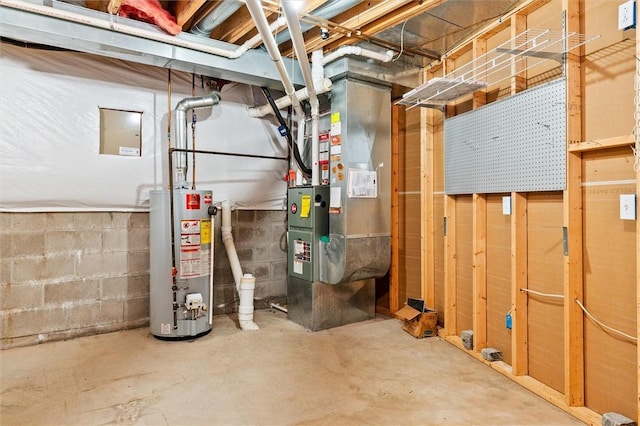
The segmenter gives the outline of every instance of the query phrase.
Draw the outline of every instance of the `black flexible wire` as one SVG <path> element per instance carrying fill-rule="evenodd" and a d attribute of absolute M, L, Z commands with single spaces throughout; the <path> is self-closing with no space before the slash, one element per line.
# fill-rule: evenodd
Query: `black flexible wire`
<path fill-rule="evenodd" d="M 263 92 L 268 101 L 272 108 L 277 119 L 281 126 L 285 128 L 286 132 L 286 136 L 289 147 L 293 152 L 295 161 L 298 166 L 303 174 L 307 179 L 311 178 L 312 170 L 304 164 L 299 151 L 297 144 L 294 144 L 292 139 L 290 130 L 280 112 L 268 88 L 266 87 L 262 87 Z M 303 131 L 301 128 L 299 131 Z"/>

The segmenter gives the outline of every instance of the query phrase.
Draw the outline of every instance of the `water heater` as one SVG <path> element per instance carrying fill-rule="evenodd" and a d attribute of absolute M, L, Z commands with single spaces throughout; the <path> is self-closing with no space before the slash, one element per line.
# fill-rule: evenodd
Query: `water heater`
<path fill-rule="evenodd" d="M 211 331 L 212 315 L 212 289 L 210 272 L 212 263 L 212 237 L 213 227 L 211 214 L 215 214 L 215 210 L 212 206 L 212 192 L 204 190 L 175 189 L 172 194 L 166 190 L 150 190 L 150 331 L 155 337 L 165 340 L 176 340 L 187 339 L 204 335 Z"/>

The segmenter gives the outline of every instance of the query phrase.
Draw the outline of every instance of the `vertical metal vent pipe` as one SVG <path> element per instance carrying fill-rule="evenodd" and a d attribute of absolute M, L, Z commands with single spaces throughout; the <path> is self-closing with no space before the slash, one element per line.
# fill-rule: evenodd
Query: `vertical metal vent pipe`
<path fill-rule="evenodd" d="M 175 110 L 176 112 L 176 148 L 181 149 L 186 149 L 187 145 L 187 112 L 190 110 L 204 108 L 216 105 L 220 102 L 221 98 L 216 91 L 208 95 L 200 97 L 186 98 L 177 103 Z M 186 184 L 187 178 L 187 152 L 179 152 L 176 164 L 176 187 L 180 187 Z"/>

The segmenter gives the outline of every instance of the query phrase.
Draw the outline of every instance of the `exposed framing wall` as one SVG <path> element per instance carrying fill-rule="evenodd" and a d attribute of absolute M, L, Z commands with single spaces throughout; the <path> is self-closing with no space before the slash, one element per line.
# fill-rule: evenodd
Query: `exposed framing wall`
<path fill-rule="evenodd" d="M 627 99 L 633 72 L 628 61 L 634 53 L 640 57 L 637 31 L 620 37 L 608 20 L 600 21 L 616 4 L 578 0 L 548 1 L 530 0 L 458 45 L 439 63 L 425 71 L 426 79 L 454 70 L 507 36 L 513 36 L 565 12 L 567 30 L 590 34 L 601 33 L 604 45 L 589 46 L 568 54 L 565 71 L 568 78 L 567 163 L 567 189 L 561 193 L 518 193 L 494 195 L 476 194 L 469 198 L 443 195 L 442 119 L 484 105 L 509 93 L 513 94 L 557 76 L 563 69 L 553 64 L 524 71 L 513 65 L 509 82 L 447 106 L 445 113 L 433 109 L 423 113 L 422 193 L 423 199 L 422 295 L 433 299 L 443 320 L 445 339 L 481 360 L 480 349 L 493 346 L 503 351 L 504 361 L 487 364 L 587 423 L 600 425 L 602 412 L 615 411 L 637 420 L 640 416 L 638 385 L 640 377 L 640 352 L 634 343 L 612 337 L 586 317 L 575 300 L 581 301 L 604 323 L 631 334 L 640 335 L 640 226 L 633 222 L 621 223 L 616 214 L 618 192 L 640 192 L 640 176 L 633 170 L 632 136 L 628 134 L 633 114 Z M 597 183 L 606 193 L 588 192 L 596 171 L 611 170 L 610 180 L 595 176 L 599 181 L 614 180 L 613 186 Z M 471 322 L 474 332 L 474 350 L 465 350 L 458 333 Z M 511 195 L 512 216 L 501 215 L 501 197 Z M 597 94 L 602 92 L 625 93 L 618 98 L 625 106 Z M 514 317 L 511 331 L 504 328 L 504 315 L 510 311 Z M 565 299 L 534 295 L 521 289 L 560 295 Z M 443 217 L 446 221 L 446 235 L 439 235 L 437 231 Z M 615 300 L 624 300 L 622 308 L 611 313 Z M 616 73 L 603 72 L 608 65 L 617 66 Z"/>

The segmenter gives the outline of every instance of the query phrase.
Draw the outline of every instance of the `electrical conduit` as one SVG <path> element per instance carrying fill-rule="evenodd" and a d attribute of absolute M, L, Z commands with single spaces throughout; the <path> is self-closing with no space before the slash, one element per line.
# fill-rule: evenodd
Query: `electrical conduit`
<path fill-rule="evenodd" d="M 253 321 L 253 299 L 255 287 L 255 278 L 250 274 L 243 274 L 232 237 L 231 216 L 231 204 L 229 200 L 222 201 L 222 221 L 221 228 L 222 240 L 225 247 L 240 300 L 238 317 L 241 329 L 246 331 L 249 330 L 258 330 L 259 328 Z"/>

